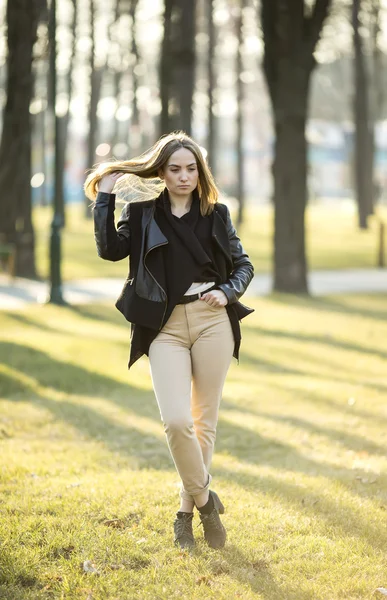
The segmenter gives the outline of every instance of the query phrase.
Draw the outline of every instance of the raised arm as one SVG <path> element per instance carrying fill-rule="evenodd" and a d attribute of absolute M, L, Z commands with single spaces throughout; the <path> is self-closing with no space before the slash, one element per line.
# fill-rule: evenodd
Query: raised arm
<path fill-rule="evenodd" d="M 116 180 L 120 175 L 114 174 L 102 179 L 99 186 L 99 190 L 94 207 L 94 226 L 95 238 L 98 255 L 105 260 L 116 261 L 120 260 L 130 255 L 130 246 L 131 238 L 129 208 L 129 203 L 125 206 L 122 212 L 116 228 L 114 220 L 115 204 L 115 194 L 111 194 Z"/>

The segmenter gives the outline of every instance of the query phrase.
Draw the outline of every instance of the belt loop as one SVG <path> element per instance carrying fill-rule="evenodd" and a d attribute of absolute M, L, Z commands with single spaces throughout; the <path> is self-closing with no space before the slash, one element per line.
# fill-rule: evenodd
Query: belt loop
<path fill-rule="evenodd" d="M 202 292 L 199 292 L 198 295 L 198 299 L 200 299 L 202 295 Z"/>

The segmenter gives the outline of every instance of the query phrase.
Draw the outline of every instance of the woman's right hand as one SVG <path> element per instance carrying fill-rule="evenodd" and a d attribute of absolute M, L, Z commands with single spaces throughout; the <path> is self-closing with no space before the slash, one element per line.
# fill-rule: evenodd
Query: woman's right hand
<path fill-rule="evenodd" d="M 124 174 L 120 172 L 115 172 L 108 175 L 103 176 L 100 181 L 98 185 L 98 191 L 111 194 L 117 180 Z"/>

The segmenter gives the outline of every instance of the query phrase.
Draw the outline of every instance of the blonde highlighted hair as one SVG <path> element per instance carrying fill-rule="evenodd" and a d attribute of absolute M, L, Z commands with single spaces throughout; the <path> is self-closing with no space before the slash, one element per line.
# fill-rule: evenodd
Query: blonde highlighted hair
<path fill-rule="evenodd" d="M 127 161 L 116 161 L 100 164 L 88 175 L 84 185 L 85 195 L 94 202 L 98 192 L 98 184 L 104 176 L 118 172 L 128 175 L 118 181 L 115 188 L 119 197 L 127 201 L 152 200 L 165 189 L 165 182 L 159 178 L 159 172 L 164 170 L 168 160 L 173 153 L 182 148 L 188 149 L 195 157 L 198 170 L 198 191 L 200 199 L 200 209 L 203 216 L 211 214 L 215 204 L 218 200 L 219 193 L 211 172 L 200 147 L 194 140 L 182 131 L 177 131 L 163 136 L 149 149 L 139 156 Z"/>

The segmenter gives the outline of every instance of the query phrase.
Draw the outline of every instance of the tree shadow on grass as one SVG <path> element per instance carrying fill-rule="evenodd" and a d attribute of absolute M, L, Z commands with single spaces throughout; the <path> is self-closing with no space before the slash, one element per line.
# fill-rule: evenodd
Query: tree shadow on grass
<path fill-rule="evenodd" d="M 131 457 L 136 456 L 142 467 L 164 468 L 173 467 L 165 441 L 149 432 L 138 429 L 131 413 L 155 420 L 160 423 L 160 435 L 163 432 L 158 409 L 152 392 L 145 391 L 128 384 L 123 384 L 113 379 L 72 364 L 59 361 L 36 349 L 9 342 L 0 342 L 0 362 L 11 367 L 13 371 L 9 373 L 1 373 L 0 392 L 3 397 L 7 397 L 12 401 L 24 401 L 46 409 L 58 420 L 66 422 L 89 438 L 101 441 L 112 450 Z M 49 388 L 72 395 L 99 398 L 113 402 L 127 410 L 128 416 L 120 423 L 110 418 L 85 402 L 59 398 L 50 398 Z M 34 388 L 34 380 L 49 390 L 44 395 Z M 18 372 L 29 377 L 31 382 L 18 378 Z"/>
<path fill-rule="evenodd" d="M 70 394 L 99 398 L 113 402 L 128 411 L 127 424 L 118 424 L 98 412 L 91 406 L 62 399 L 48 400 L 49 392 L 35 401 L 52 412 L 57 418 L 68 422 L 90 437 L 100 439 L 106 439 L 106 443 L 117 451 L 117 444 L 112 442 L 114 437 L 120 441 L 119 446 L 124 454 L 130 454 L 130 449 L 139 444 L 142 438 L 153 438 L 154 436 L 140 432 L 130 421 L 131 412 L 160 422 L 159 412 L 152 392 L 145 391 L 128 384 L 124 384 L 106 376 L 69 363 L 61 362 L 36 349 L 9 342 L 1 342 L 0 347 L 0 361 L 25 374 L 45 388 L 51 388 Z M 332 478 L 332 469 L 308 459 L 289 445 L 262 438 L 255 432 L 224 420 L 221 415 L 219 426 L 220 432 L 218 439 L 217 449 L 221 451 L 230 451 L 242 461 L 279 466 L 290 464 L 293 470 L 318 473 Z M 166 445 L 155 437 L 152 443 L 156 444 L 160 452 Z M 31 398 L 31 387 L 26 383 L 24 397 Z M 21 393 L 20 381 L 16 378 L 17 394 Z M 348 479 L 353 478 L 353 470 L 347 472 Z M 358 471 L 359 475 L 369 476 L 371 475 Z M 129 443 L 122 443 L 126 435 Z M 346 471 L 342 469 L 337 469 L 341 473 Z"/>
<path fill-rule="evenodd" d="M 36 349 L 4 341 L 0 346 L 0 360 L 4 363 L 36 380 L 43 386 L 56 389 L 71 394 L 84 394 L 114 401 L 137 413 L 156 418 L 158 410 L 154 402 L 152 410 L 143 408 L 151 404 L 153 394 L 77 366 L 59 361 Z M 102 441 L 113 451 L 129 456 L 140 456 L 144 468 L 173 468 L 164 442 L 157 437 L 138 430 L 128 424 L 113 422 L 90 406 L 76 404 L 68 400 L 49 399 L 49 395 L 31 395 L 31 387 L 16 380 L 14 392 L 20 396 L 24 389 L 24 397 L 47 409 L 57 418 L 68 423 L 88 437 Z M 352 493 L 365 494 L 363 489 L 356 490 L 350 487 L 349 482 L 353 484 L 354 470 L 330 467 L 307 458 L 288 445 L 271 440 L 265 440 L 256 433 L 221 420 L 217 446 L 217 450 L 235 454 L 242 462 L 249 462 L 253 464 L 268 464 L 273 467 L 286 468 L 311 475 L 321 475 L 331 479 L 338 479 L 349 486 Z M 360 476 L 371 477 L 372 473 L 356 470 Z M 9 392 L 13 383 L 8 382 Z"/>
<path fill-rule="evenodd" d="M 364 451 L 385 457 L 386 453 L 386 449 L 385 445 L 379 445 L 370 440 L 346 431 L 326 427 L 301 418 L 290 416 L 277 415 L 273 413 L 260 411 L 254 407 L 248 408 L 228 400 L 222 400 L 222 408 L 228 410 L 246 413 L 247 415 L 254 414 L 255 416 L 281 423 L 305 430 L 313 434 L 321 435 L 329 438 L 342 446 L 346 449 L 362 452 Z"/>
<path fill-rule="evenodd" d="M 151 468 L 165 470 L 173 470 L 173 465 L 166 442 L 148 431 L 141 431 L 132 424 L 130 417 L 119 423 L 108 418 L 90 406 L 63 400 L 56 400 L 52 401 L 48 398 L 39 397 L 36 401 L 38 405 L 48 410 L 56 419 L 69 424 L 89 439 L 101 442 L 111 451 L 131 458 L 130 464 L 131 468 Z"/>
<path fill-rule="evenodd" d="M 286 589 L 277 584 L 272 574 L 270 562 L 257 555 L 251 557 L 243 553 L 238 546 L 228 541 L 215 560 L 209 559 L 207 548 L 202 549 L 201 544 L 197 545 L 194 551 L 194 556 L 198 556 L 204 559 L 207 564 L 207 568 L 211 570 L 213 579 L 224 574 L 228 574 L 232 579 L 251 589 L 251 591 L 257 594 L 266 594 L 261 598 L 270 598 L 273 600 L 310 600 L 310 592 L 301 590 L 299 585 L 288 582 Z"/>
<path fill-rule="evenodd" d="M 216 469 L 216 476 L 237 485 L 250 492 L 260 492 L 280 500 L 283 505 L 324 522 L 328 529 L 334 530 L 328 534 L 338 537 L 348 537 L 350 541 L 355 537 L 367 542 L 371 546 L 384 552 L 387 544 L 387 529 L 382 525 L 384 518 L 377 519 L 374 515 L 367 520 L 367 512 L 363 509 L 354 512 L 352 508 L 332 497 L 327 497 L 305 486 L 301 486 L 294 483 L 265 474 L 255 475 L 244 473 L 243 466 L 235 470 L 222 467 Z M 373 494 L 369 494 L 369 498 L 373 498 Z"/>
<path fill-rule="evenodd" d="M 341 397 L 337 400 L 327 397 L 327 395 L 312 390 L 301 388 L 293 384 L 286 383 L 282 386 L 270 381 L 270 387 L 277 389 L 281 392 L 285 389 L 289 389 L 296 394 L 299 399 L 310 402 L 313 405 L 317 405 L 324 410 L 328 409 L 340 412 L 344 415 L 352 417 L 354 416 L 366 420 L 375 422 L 379 424 L 387 419 L 380 411 L 373 413 L 360 408 L 356 402 L 356 408 L 352 408 L 347 402 L 351 392 L 348 390 L 348 397 L 341 391 Z M 351 388 L 352 388 L 354 384 L 350 384 Z"/>
<path fill-rule="evenodd" d="M 118 325 L 127 328 L 130 335 L 130 325 L 119 311 L 114 306 L 107 306 L 104 304 L 95 304 L 89 305 L 73 305 L 69 307 L 72 312 L 81 317 L 87 319 L 85 318 L 98 322 L 104 321 L 113 325 Z"/>
<path fill-rule="evenodd" d="M 292 330 L 292 332 L 265 328 L 260 326 L 255 326 L 253 325 L 248 327 L 250 331 L 259 336 L 273 337 L 277 339 L 289 339 L 304 343 L 308 343 L 310 342 L 338 349 L 351 351 L 361 353 L 378 357 L 383 359 L 387 358 L 387 352 L 377 350 L 373 348 L 360 345 L 335 338 L 329 335 L 313 335 L 301 333 Z"/>
<path fill-rule="evenodd" d="M 375 471 L 358 468 L 354 469 L 339 465 L 326 464 L 307 457 L 306 454 L 300 453 L 295 447 L 271 438 L 261 436 L 257 432 L 225 420 L 221 414 L 219 420 L 216 451 L 236 458 L 241 464 L 264 465 L 274 468 L 284 469 L 297 473 L 301 473 L 311 476 L 325 477 L 330 480 L 339 481 L 353 494 L 372 498 L 378 489 L 387 489 L 387 475 L 376 473 Z M 356 476 L 365 481 L 375 480 L 375 484 L 366 488 L 357 481 Z"/>
<path fill-rule="evenodd" d="M 242 365 L 252 367 L 253 367 L 265 372 L 270 373 L 274 373 L 290 375 L 303 376 L 305 375 L 305 371 L 287 367 L 288 366 L 256 356 L 249 352 L 245 350 L 241 353 L 240 361 Z"/>
<path fill-rule="evenodd" d="M 112 402 L 118 397 L 120 398 L 119 405 L 129 409 L 138 411 L 145 416 L 152 414 L 156 417 L 154 393 L 136 387 L 128 383 L 123 383 L 106 375 L 93 371 L 72 363 L 61 361 L 52 357 L 47 353 L 30 346 L 4 341 L 0 343 L 0 363 L 7 365 L 14 370 L 30 377 L 44 387 L 49 387 L 68 394 L 85 395 L 103 398 Z M 147 406 L 151 406 L 151 411 L 147 410 Z"/>
<path fill-rule="evenodd" d="M 25 313 L 19 312 L 8 312 L 6 316 L 13 320 L 22 325 L 29 327 L 34 327 L 39 329 L 39 330 L 48 332 L 65 333 L 65 331 L 58 328 L 53 327 L 50 325 L 37 319 L 33 319 L 31 316 L 27 316 Z"/>
<path fill-rule="evenodd" d="M 153 391 L 144 390 L 129 383 L 124 383 L 108 376 L 68 362 L 61 361 L 52 357 L 47 353 L 32 347 L 11 342 L 0 342 L 0 363 L 8 365 L 13 369 L 32 378 L 42 386 L 50 388 L 69 394 L 90 396 L 103 399 L 115 404 L 128 412 L 128 416 L 133 412 L 141 416 L 160 422 L 160 414 Z M 3 387 L 0 378 L 0 394 Z"/>
<path fill-rule="evenodd" d="M 286 350 L 289 356 L 284 356 L 284 349 L 280 347 L 278 362 L 268 360 L 244 350 L 241 356 L 241 362 L 253 365 L 266 372 L 280 373 L 283 374 L 329 378 L 329 374 L 323 373 L 320 371 L 311 371 L 312 368 L 324 369 L 336 373 L 338 364 L 334 357 L 331 360 L 325 356 L 319 356 L 316 352 L 310 351 L 304 347 L 299 345 Z M 289 367 L 285 364 L 287 360 L 296 361 L 299 368 Z M 341 367 L 341 371 L 346 374 L 351 367 L 349 366 L 345 369 Z M 255 346 L 260 351 L 257 342 Z"/>
<path fill-rule="evenodd" d="M 104 305 L 97 304 L 95 305 L 74 305 L 63 307 L 64 315 L 68 310 L 72 314 L 84 319 L 94 321 L 97 329 L 99 323 L 103 322 L 108 323 L 114 326 L 121 326 L 127 330 L 128 334 L 128 341 L 130 338 L 130 325 L 123 317 L 117 309 L 112 309 Z M 65 328 L 57 327 L 51 324 L 49 325 L 38 318 L 33 318 L 31 313 L 26 314 L 21 312 L 5 311 L 7 317 L 21 324 L 30 327 L 35 327 L 41 330 L 54 333 L 59 333 L 63 335 L 67 333 Z M 45 307 L 41 306 L 42 316 Z M 39 315 L 40 313 L 33 313 Z"/>
<path fill-rule="evenodd" d="M 337 374 L 340 370 L 340 365 L 333 364 L 326 360 L 320 360 L 319 357 L 315 357 L 315 362 L 319 364 L 323 361 L 329 369 L 330 367 L 333 371 L 333 374 L 325 374 L 320 372 L 312 371 L 310 367 L 306 364 L 304 369 L 296 369 L 290 368 L 274 361 L 270 361 L 256 356 L 244 349 L 241 353 L 240 360 L 243 365 L 248 365 L 264 372 L 283 374 L 294 375 L 321 380 L 343 384 L 349 382 L 348 376 L 338 377 Z M 349 383 L 364 386 L 379 392 L 387 393 L 387 385 L 361 378 L 357 376 L 356 380 Z M 292 355 L 297 354 L 303 356 L 310 361 L 311 355 L 305 354 L 292 350 Z"/>
<path fill-rule="evenodd" d="M 20 380 L 6 373 L 0 372 L 0 398 L 6 398 L 12 401 L 19 400 L 21 397 L 24 401 L 26 395 L 26 391 L 30 389 Z M 28 398 L 32 397 L 37 397 L 37 395 L 29 392 Z"/>
<path fill-rule="evenodd" d="M 320 310 L 326 312 L 332 312 L 349 315 L 365 317 L 384 322 L 387 320 L 387 311 L 366 309 L 358 307 L 349 306 L 344 302 L 340 302 L 339 297 L 318 296 L 298 295 L 274 293 L 270 296 L 270 300 L 280 304 L 291 305 L 297 307 L 303 307 L 315 310 Z M 352 298 L 357 296 L 360 298 L 365 297 L 360 294 L 351 294 Z M 381 294 L 375 294 L 379 298 Z"/>

